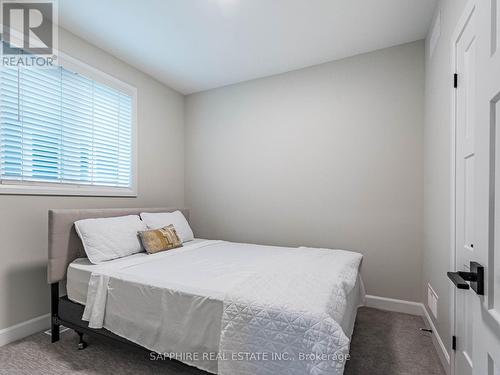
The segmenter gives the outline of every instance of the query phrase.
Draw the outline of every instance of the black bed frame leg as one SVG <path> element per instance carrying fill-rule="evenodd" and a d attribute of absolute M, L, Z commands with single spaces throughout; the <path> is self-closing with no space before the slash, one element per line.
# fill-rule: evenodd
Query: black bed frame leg
<path fill-rule="evenodd" d="M 89 345 L 84 341 L 83 336 L 83 332 L 80 332 L 75 330 L 79 337 L 78 350 L 82 350 L 86 348 Z"/>
<path fill-rule="evenodd" d="M 59 290 L 58 282 L 51 284 L 51 342 L 54 343 L 60 340 L 60 327 L 58 315 Z"/>

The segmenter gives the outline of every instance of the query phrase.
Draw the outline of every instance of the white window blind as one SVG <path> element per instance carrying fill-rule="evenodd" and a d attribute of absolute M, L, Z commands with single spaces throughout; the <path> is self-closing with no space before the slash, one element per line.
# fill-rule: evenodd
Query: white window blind
<path fill-rule="evenodd" d="M 19 68 L 9 68 L 3 67 L 0 72 L 0 182 L 20 184 L 28 183 L 84 185 L 129 188 L 132 183 L 132 131 L 133 99 L 130 95 L 61 67 L 47 69 Z"/>

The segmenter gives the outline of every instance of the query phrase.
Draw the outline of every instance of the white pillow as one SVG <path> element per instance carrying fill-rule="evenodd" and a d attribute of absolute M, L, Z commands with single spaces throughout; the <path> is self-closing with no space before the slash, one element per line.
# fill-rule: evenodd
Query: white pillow
<path fill-rule="evenodd" d="M 172 224 L 174 227 L 182 242 L 190 241 L 194 239 L 194 234 L 182 212 L 178 211 L 173 212 L 157 213 L 140 213 L 141 218 L 149 229 L 158 229 L 166 226 Z"/>
<path fill-rule="evenodd" d="M 145 223 L 141 221 L 138 215 L 129 215 L 118 217 L 88 219 L 80 220 L 75 222 L 75 228 L 82 242 L 88 258 L 92 263 L 97 264 L 110 260 L 127 256 L 144 251 L 138 236 L 138 232 L 147 230 Z"/>

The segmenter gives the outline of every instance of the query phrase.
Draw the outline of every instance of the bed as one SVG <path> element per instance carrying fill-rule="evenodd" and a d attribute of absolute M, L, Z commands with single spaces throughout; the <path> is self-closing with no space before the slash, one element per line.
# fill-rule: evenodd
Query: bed
<path fill-rule="evenodd" d="M 184 243 L 184 247 L 152 255 L 141 253 L 95 265 L 87 259 L 71 223 L 84 218 L 109 217 L 141 213 L 144 209 L 118 210 L 53 210 L 49 212 L 49 281 L 52 285 L 52 305 L 53 341 L 58 340 L 58 325 L 65 325 L 81 333 L 97 333 L 131 343 L 212 373 L 227 374 L 342 374 L 347 356 L 357 308 L 362 302 L 364 292 L 359 272 L 362 258 L 360 254 L 342 250 L 278 247 L 198 239 Z M 168 212 L 174 209 L 148 208 L 148 212 Z M 189 211 L 181 210 L 187 218 Z"/>

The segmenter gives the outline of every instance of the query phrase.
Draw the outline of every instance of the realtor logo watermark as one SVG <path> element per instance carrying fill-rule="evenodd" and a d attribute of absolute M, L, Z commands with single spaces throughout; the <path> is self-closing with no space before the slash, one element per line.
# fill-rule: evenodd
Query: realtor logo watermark
<path fill-rule="evenodd" d="M 2 26 L 2 36 L 1 60 L 3 66 L 44 67 L 50 67 L 55 66 L 58 37 L 58 13 L 57 0 L 0 0 L 0 7 Z"/>

